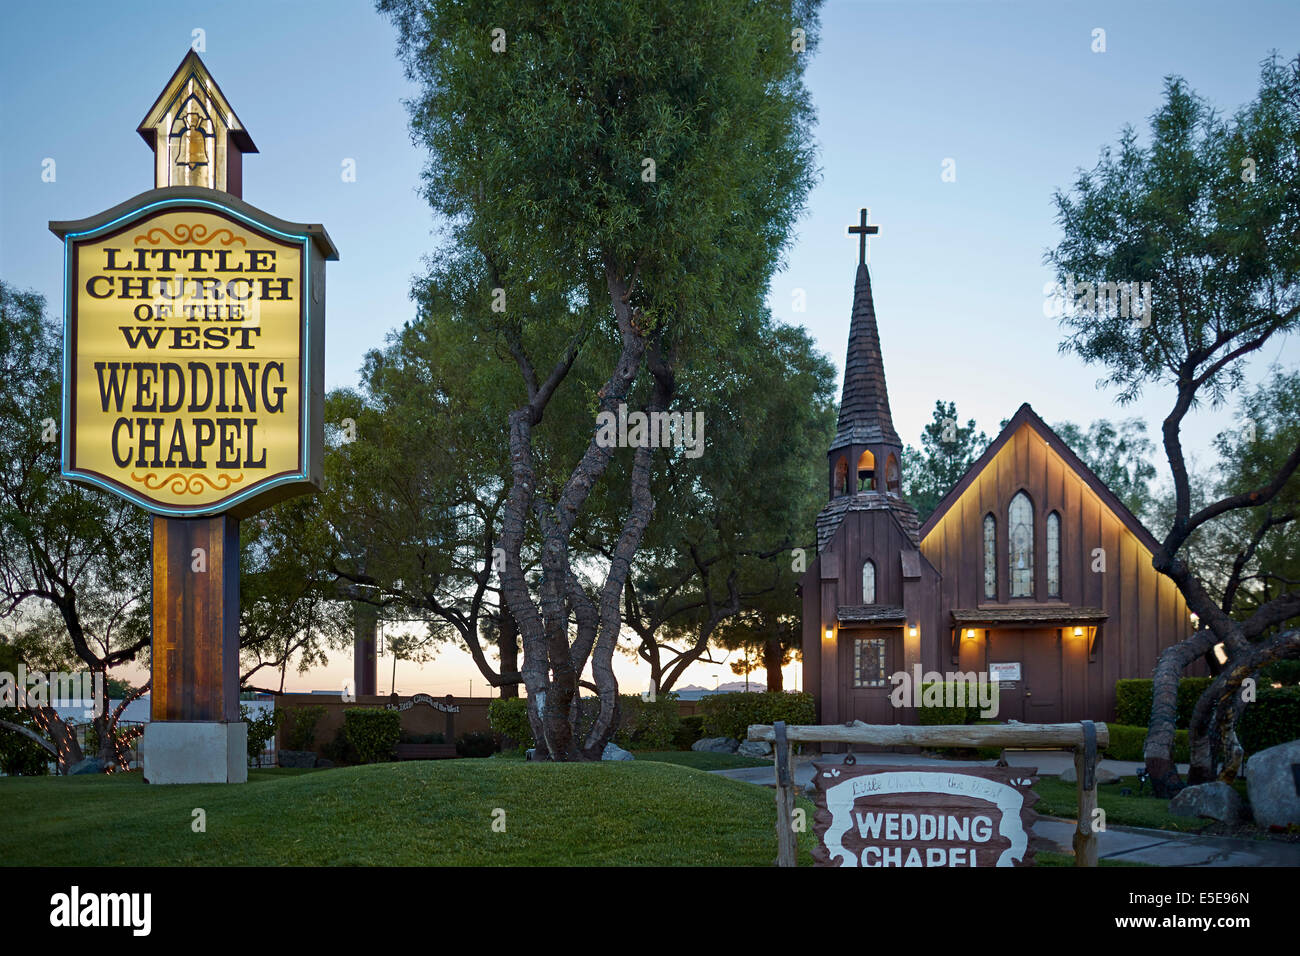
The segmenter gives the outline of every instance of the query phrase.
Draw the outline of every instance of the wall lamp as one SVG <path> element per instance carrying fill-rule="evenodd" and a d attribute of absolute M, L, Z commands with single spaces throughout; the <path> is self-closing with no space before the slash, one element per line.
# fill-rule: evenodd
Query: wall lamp
<path fill-rule="evenodd" d="M 908 631 L 910 637 L 916 637 L 918 633 L 918 627 L 914 624 L 909 626 Z"/>

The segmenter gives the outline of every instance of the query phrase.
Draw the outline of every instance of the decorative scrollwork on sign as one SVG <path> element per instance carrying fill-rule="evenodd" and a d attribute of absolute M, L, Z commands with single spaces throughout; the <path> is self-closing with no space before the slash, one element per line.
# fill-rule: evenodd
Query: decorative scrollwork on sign
<path fill-rule="evenodd" d="M 152 471 L 143 475 L 133 472 L 130 479 L 142 483 L 148 490 L 156 491 L 169 484 L 172 493 L 198 495 L 203 493 L 205 484 L 217 491 L 224 491 L 244 480 L 243 472 L 236 475 L 221 472 L 214 477 L 199 473 L 187 475 L 177 471 L 162 478 Z"/>
<path fill-rule="evenodd" d="M 174 232 L 158 225 L 133 239 L 135 243 L 146 242 L 152 245 L 156 245 L 163 241 L 163 237 L 175 244 L 191 242 L 204 246 L 215 239 L 225 246 L 231 246 L 234 242 L 246 247 L 246 238 L 234 234 L 230 229 L 222 227 L 211 231 L 202 223 L 189 224 L 179 223 L 174 228 Z"/>

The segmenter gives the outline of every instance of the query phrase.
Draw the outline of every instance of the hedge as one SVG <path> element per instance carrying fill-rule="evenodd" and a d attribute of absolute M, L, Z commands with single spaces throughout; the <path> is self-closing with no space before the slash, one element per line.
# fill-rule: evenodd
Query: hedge
<path fill-rule="evenodd" d="M 674 749 L 685 751 L 690 750 L 692 745 L 703 737 L 703 719 L 701 715 L 696 714 L 682 717 L 673 739 L 673 745 Z"/>
<path fill-rule="evenodd" d="M 344 711 L 344 730 L 349 741 L 355 749 L 360 763 L 374 763 L 392 759 L 401 734 L 400 716 L 398 712 L 384 709 L 350 708 Z"/>
<path fill-rule="evenodd" d="M 276 724 L 280 732 L 280 749 L 305 751 L 313 749 L 316 725 L 325 713 L 325 707 L 321 705 L 307 705 L 309 706 L 288 707 L 276 710 Z"/>
<path fill-rule="evenodd" d="M 647 701 L 635 694 L 619 695 L 619 723 L 612 740 L 623 749 L 664 750 L 673 746 L 680 724 L 676 694 L 657 695 L 656 701 Z M 514 740 L 521 748 L 535 747 L 525 698 L 498 698 L 489 703 L 488 712 L 489 722 L 494 732 Z M 579 737 L 585 739 L 599 713 L 598 697 L 582 698 L 582 716 L 578 726 Z"/>
<path fill-rule="evenodd" d="M 655 700 L 649 701 L 638 695 L 620 695 L 620 716 L 619 727 L 614 737 L 614 743 L 626 750 L 638 749 L 659 751 L 671 748 L 681 720 L 678 710 L 677 696 L 671 692 L 657 695 Z"/>
<path fill-rule="evenodd" d="M 521 697 L 513 698 L 495 698 L 488 704 L 488 719 L 493 731 L 502 736 L 511 739 L 521 748 L 532 748 L 534 743 L 531 727 L 528 719 L 526 698 Z"/>
<path fill-rule="evenodd" d="M 1288 686 L 1279 688 L 1264 687 L 1257 691 L 1257 701 L 1247 704 L 1239 720 L 1237 729 L 1238 737 L 1244 751 L 1249 754 L 1300 738 L 1300 687 Z"/>
<path fill-rule="evenodd" d="M 920 685 L 920 701 L 925 702 L 927 688 L 942 686 L 941 700 L 959 700 L 957 695 L 960 687 L 961 699 L 966 701 L 966 706 L 921 706 L 916 708 L 919 725 L 959 725 L 976 723 L 981 717 L 981 708 L 979 704 L 978 692 L 968 684 L 962 685 L 951 683 L 940 685 L 930 682 Z M 977 698 L 971 703 L 968 696 L 973 690 Z M 995 701 L 999 700 L 995 694 Z"/>
<path fill-rule="evenodd" d="M 748 727 L 753 724 L 771 724 L 781 719 L 789 725 L 810 725 L 816 722 L 814 696 L 806 692 L 780 692 L 746 693 L 741 692 L 708 696 L 700 700 L 704 737 L 725 737 L 743 740 L 747 737 Z"/>
<path fill-rule="evenodd" d="M 1108 759 L 1134 762 L 1141 765 L 1144 761 L 1143 747 L 1148 730 L 1147 726 L 1137 726 L 1114 723 L 1108 723 L 1109 743 L 1101 755 Z M 1176 730 L 1173 754 L 1174 762 L 1185 763 L 1190 761 L 1187 730 Z"/>
<path fill-rule="evenodd" d="M 1150 722 L 1153 688 L 1153 679 L 1121 679 L 1116 682 L 1116 719 L 1119 724 L 1134 726 L 1148 726 Z M 1176 728 L 1187 729 L 1196 702 L 1212 681 L 1211 677 L 1184 677 L 1179 680 L 1177 693 Z"/>
<path fill-rule="evenodd" d="M 1237 728 L 1239 741 L 1247 755 L 1300 737 L 1300 686 L 1286 686 L 1277 688 L 1262 686 L 1258 691 L 1256 700 L 1245 707 Z M 1144 731 L 1150 722 L 1152 679 L 1129 679 L 1116 681 L 1117 705 L 1117 726 L 1139 727 Z M 1179 680 L 1176 726 L 1180 731 L 1186 730 L 1197 700 L 1213 680 L 1209 677 L 1188 677 Z M 1185 762 L 1187 756 L 1175 758 Z M 1284 670 L 1279 676 L 1288 676 Z"/>

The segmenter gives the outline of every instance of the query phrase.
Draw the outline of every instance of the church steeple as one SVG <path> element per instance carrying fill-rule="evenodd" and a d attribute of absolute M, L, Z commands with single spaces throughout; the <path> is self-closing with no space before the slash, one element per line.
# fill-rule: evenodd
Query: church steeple
<path fill-rule="evenodd" d="M 829 453 L 831 497 L 865 491 L 901 493 L 901 469 L 902 445 L 892 422 L 867 260 L 867 236 L 878 232 L 878 227 L 867 225 L 868 210 L 862 209 L 860 226 L 849 227 L 849 234 L 858 234 L 860 241 L 860 260 L 857 270 L 846 358 L 844 382 L 837 432 Z"/>

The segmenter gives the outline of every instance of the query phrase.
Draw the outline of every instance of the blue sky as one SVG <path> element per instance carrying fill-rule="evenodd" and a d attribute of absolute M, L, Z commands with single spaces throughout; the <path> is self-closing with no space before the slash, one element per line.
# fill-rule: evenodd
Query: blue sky
<path fill-rule="evenodd" d="M 843 231 L 865 205 L 882 231 L 872 243 L 871 269 L 894 416 L 903 440 L 915 444 L 936 399 L 955 400 L 962 418 L 974 417 L 989 435 L 1026 400 L 1049 422 L 1138 415 L 1154 430 L 1170 405 L 1169 393 L 1151 393 L 1126 410 L 1094 386 L 1100 372 L 1056 352 L 1061 332 L 1043 313 L 1044 251 L 1058 239 L 1050 198 L 1130 122 L 1143 130 L 1168 74 L 1178 74 L 1221 109 L 1233 110 L 1256 92 L 1259 61 L 1274 47 L 1286 58 L 1300 52 L 1300 5 L 1282 3 L 831 2 L 824 6 L 822 40 L 807 75 L 818 119 L 821 177 L 769 297 L 775 315 L 806 326 L 838 366 L 842 365 L 858 244 Z M 362 353 L 412 314 L 408 285 L 437 241 L 437 223 L 416 193 L 423 156 L 411 143 L 401 100 L 412 92 L 395 58 L 395 31 L 363 2 L 235 2 L 26 4 L 7 11 L 0 57 L 0 278 L 45 293 L 55 316 L 61 313 L 61 250 L 46 221 L 86 217 L 152 187 L 150 153 L 134 129 L 188 48 L 195 28 L 205 31 L 204 59 L 261 150 L 244 161 L 244 199 L 284 219 L 325 223 L 342 255 L 329 269 L 326 383 L 330 387 L 354 384 Z M 1186 431 L 1204 469 L 1214 467 L 1208 440 L 1229 420 L 1225 412 L 1195 411 Z M 1293 341 L 1274 344 L 1253 367 L 1256 378 L 1272 360 L 1295 366 L 1300 349 Z M 716 668 L 701 667 L 686 680 L 711 685 Z M 1105 29 L 1106 52 L 1092 53 L 1094 28 Z M 345 159 L 356 160 L 356 183 L 339 176 Z M 56 182 L 40 179 L 45 158 L 56 161 Z M 956 182 L 941 181 L 944 160 L 955 160 Z M 398 689 L 411 690 L 418 677 L 399 670 Z M 805 290 L 806 312 L 793 312 L 794 289 Z M 622 661 L 623 680 L 636 684 L 635 667 Z"/>

